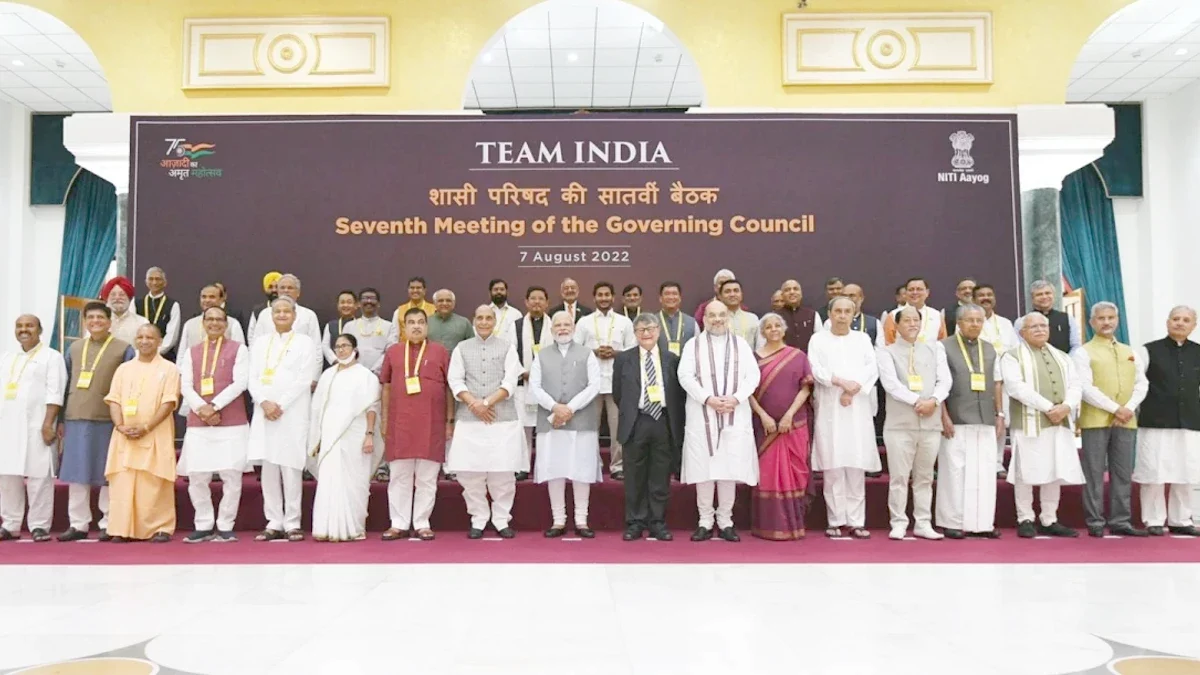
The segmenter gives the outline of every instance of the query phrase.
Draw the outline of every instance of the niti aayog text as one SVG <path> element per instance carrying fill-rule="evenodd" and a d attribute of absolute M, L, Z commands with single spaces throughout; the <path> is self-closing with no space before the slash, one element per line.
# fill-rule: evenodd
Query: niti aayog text
<path fill-rule="evenodd" d="M 810 234 L 815 232 L 815 214 L 805 214 L 798 217 L 750 217 L 738 214 L 726 220 L 721 218 L 702 218 L 691 215 L 675 218 L 627 218 L 616 214 L 603 220 L 604 231 L 614 234 L 703 234 L 718 238 L 727 231 L 737 234 Z M 557 217 L 552 215 L 542 219 L 504 219 L 489 215 L 474 220 L 439 217 L 433 219 L 432 235 L 506 235 L 517 238 L 532 234 L 599 234 L 601 225 L 600 221 L 572 215 Z M 422 236 L 431 234 L 430 222 L 420 217 L 386 220 L 358 220 L 343 216 L 335 219 L 335 234 L 346 236 L 373 235 L 399 235 Z"/>

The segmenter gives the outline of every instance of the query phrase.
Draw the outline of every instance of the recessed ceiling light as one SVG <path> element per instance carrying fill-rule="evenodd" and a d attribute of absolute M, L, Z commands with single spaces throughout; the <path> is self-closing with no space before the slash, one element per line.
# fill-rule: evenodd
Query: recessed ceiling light
<path fill-rule="evenodd" d="M 568 53 L 567 58 L 568 62 L 573 62 L 577 61 L 579 57 L 577 53 Z"/>
<path fill-rule="evenodd" d="M 20 67 L 25 65 L 24 61 L 14 59 L 10 63 L 14 66 Z"/>
<path fill-rule="evenodd" d="M 1175 53 L 1176 56 L 1183 56 L 1189 53 L 1189 52 L 1188 48 L 1179 48 Z"/>
<path fill-rule="evenodd" d="M 493 55 L 490 53 L 485 53 L 482 57 L 482 61 L 485 63 L 491 63 L 493 59 Z"/>

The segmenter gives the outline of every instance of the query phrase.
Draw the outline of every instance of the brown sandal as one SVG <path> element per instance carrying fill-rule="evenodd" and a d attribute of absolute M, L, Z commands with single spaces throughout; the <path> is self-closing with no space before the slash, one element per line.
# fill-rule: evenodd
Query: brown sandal
<path fill-rule="evenodd" d="M 417 537 L 422 541 L 433 541 L 435 538 L 435 533 L 430 529 L 423 529 L 417 531 Z"/>
<path fill-rule="evenodd" d="M 407 538 L 407 532 L 404 532 L 396 528 L 390 528 L 385 531 L 381 537 L 381 540 L 386 541 L 392 541 Z"/>
<path fill-rule="evenodd" d="M 281 531 L 272 529 L 265 529 L 255 537 L 255 541 L 275 541 L 283 539 L 286 537 L 285 533 Z"/>
<path fill-rule="evenodd" d="M 294 529 L 288 531 L 285 536 L 289 542 L 296 542 L 303 541 L 305 538 L 304 532 L 298 529 Z"/>

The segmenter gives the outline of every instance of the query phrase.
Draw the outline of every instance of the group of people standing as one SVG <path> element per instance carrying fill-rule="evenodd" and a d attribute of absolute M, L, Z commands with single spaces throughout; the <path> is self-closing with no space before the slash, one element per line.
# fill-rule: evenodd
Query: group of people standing
<path fill-rule="evenodd" d="M 1054 308 L 1055 291 L 1043 281 L 1031 287 L 1035 310 L 1013 324 L 995 313 L 995 289 L 966 278 L 957 286 L 958 307 L 942 313 L 927 306 L 928 284 L 916 277 L 897 290 L 897 307 L 878 318 L 864 315 L 862 287 L 831 278 L 821 312 L 805 307 L 800 283 L 786 280 L 762 318 L 745 308 L 741 284 L 729 269 L 716 273 L 713 291 L 690 316 L 682 310 L 683 288 L 670 280 L 659 285 L 659 311 L 644 311 L 642 287 L 596 283 L 591 309 L 580 304 L 578 283 L 564 279 L 555 308 L 545 287 L 527 288 L 524 313 L 510 305 L 504 279 L 489 283 L 489 301 L 461 317 L 452 291 L 439 289 L 428 303 L 424 278 L 414 277 L 390 321 L 380 316 L 381 293 L 372 287 L 338 294 L 337 317 L 322 327 L 314 311 L 299 304 L 302 283 L 295 275 L 271 272 L 262 280 L 266 301 L 241 322 L 227 314 L 225 287 L 213 283 L 200 290 L 201 315 L 182 323 L 179 303 L 166 295 L 166 273 L 153 267 L 140 303 L 129 279 L 113 278 L 83 311 L 84 335 L 61 354 L 42 343 L 38 317 L 18 317 L 15 332 L 20 349 L 0 358 L 0 539 L 19 538 L 25 514 L 34 541 L 49 541 L 54 475 L 69 484 L 70 525 L 59 541 L 86 539 L 93 523 L 92 487 L 99 487 L 100 539 L 169 541 L 175 529 L 174 478 L 186 474 L 196 516 L 188 542 L 233 541 L 243 473 L 260 465 L 266 527 L 255 539 L 301 541 L 301 498 L 305 472 L 317 478 L 311 535 L 322 542 L 365 539 L 370 480 L 380 473 L 388 481 L 389 525 L 382 539 L 436 538 L 430 523 L 440 475 L 460 482 L 473 540 L 492 527 L 500 538 L 512 538 L 511 514 L 519 481 L 529 476 L 548 487 L 552 519 L 545 537 L 595 537 L 588 520 L 590 486 L 602 480 L 601 426 L 610 430 L 609 476 L 625 483 L 625 540 L 673 538 L 664 518 L 673 476 L 695 487 L 698 518 L 691 540 L 740 540 L 733 516 L 738 483 L 754 487 L 750 530 L 772 541 L 802 539 L 814 472 L 822 476 L 829 537 L 865 538 L 865 478 L 883 470 L 876 433 L 884 442 L 889 484 L 890 538 L 906 538 L 911 487 L 914 537 L 929 539 L 1001 536 L 994 525 L 997 475 L 1014 484 L 1020 537 L 1077 535 L 1056 519 L 1061 484 L 1083 484 L 1089 535 L 1200 535 L 1190 518 L 1190 489 L 1200 482 L 1200 346 L 1189 340 L 1197 315 L 1187 306 L 1171 310 L 1167 337 L 1137 349 L 1116 342 L 1117 308 L 1102 302 L 1090 309 L 1094 338 L 1083 345 L 1074 320 Z M 1144 530 L 1130 522 L 1132 482 L 1140 483 Z M 175 459 L 175 414 L 186 418 L 181 454 Z M 223 496 L 214 510 L 210 483 L 219 476 Z M 568 520 L 566 483 L 572 487 L 573 512 Z M 1109 475 L 1108 515 L 1103 504 L 1105 472 Z M 1004 466 L 1006 436 L 1011 438 L 1012 461 Z M 1033 487 L 1040 489 L 1040 514 L 1033 510 Z M 1083 453 L 1076 449 L 1075 426 L 1082 428 Z"/>

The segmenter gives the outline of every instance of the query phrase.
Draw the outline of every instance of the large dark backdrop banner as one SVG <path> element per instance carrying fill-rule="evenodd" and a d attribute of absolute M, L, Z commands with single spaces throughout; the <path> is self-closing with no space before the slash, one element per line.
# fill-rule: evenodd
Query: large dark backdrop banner
<path fill-rule="evenodd" d="M 234 308 L 261 300 L 260 279 L 268 270 L 292 271 L 303 279 L 303 303 L 327 316 L 341 288 L 379 287 L 388 311 L 404 300 L 407 277 L 422 274 L 432 290 L 447 286 L 457 293 L 462 314 L 486 300 L 488 279 L 505 277 L 517 307 L 527 285 L 545 285 L 556 301 L 559 282 L 567 275 L 579 280 L 585 299 L 597 280 L 642 284 L 653 301 L 661 280 L 682 281 L 687 309 L 711 293 L 712 276 L 726 266 L 742 279 L 748 305 L 761 312 L 783 280 L 796 277 L 804 286 L 808 305 L 822 302 L 824 278 L 834 275 L 863 284 L 871 313 L 891 307 L 893 288 L 911 275 L 927 276 L 935 308 L 952 305 L 956 280 L 967 275 L 996 284 L 1001 314 L 1018 313 L 1020 255 L 1015 116 L 726 115 L 624 116 L 576 115 L 498 118 L 401 116 L 134 118 L 130 253 L 134 279 L 152 265 L 167 269 L 173 294 L 187 298 L 212 279 L 226 282 Z"/>

